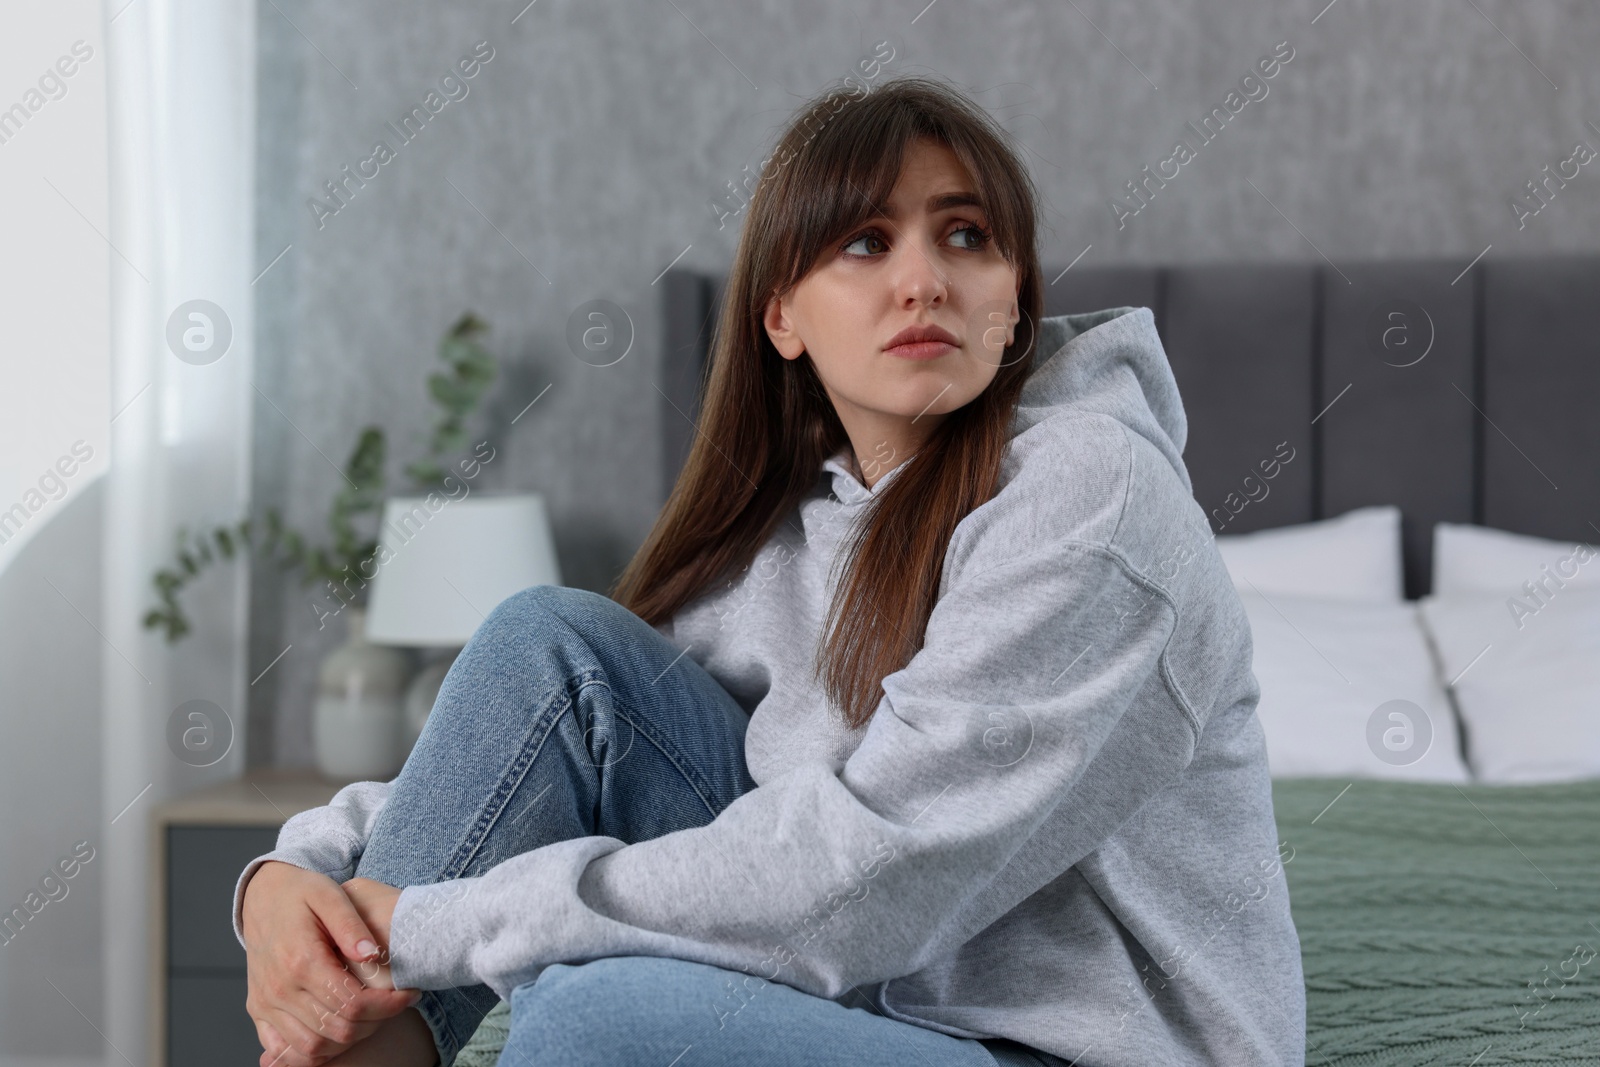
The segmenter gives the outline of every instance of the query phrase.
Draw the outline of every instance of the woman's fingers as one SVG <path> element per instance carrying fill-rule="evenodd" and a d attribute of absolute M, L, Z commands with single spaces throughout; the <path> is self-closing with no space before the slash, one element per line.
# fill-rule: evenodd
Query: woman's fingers
<path fill-rule="evenodd" d="M 376 938 L 342 888 L 330 880 L 326 885 L 319 885 L 315 892 L 307 894 L 306 902 L 322 925 L 335 949 L 347 959 L 360 962 L 373 961 L 382 956 L 386 963 L 386 954 L 381 950 Z"/>
<path fill-rule="evenodd" d="M 273 975 L 261 985 L 262 1009 L 278 1008 L 294 1016 L 303 1027 L 315 1031 L 324 1015 L 338 1014 L 357 993 L 351 991 L 350 984 L 355 978 L 340 967 L 326 944 L 321 942 L 321 933 L 313 927 L 299 943 L 280 950 Z"/>
<path fill-rule="evenodd" d="M 260 1067 L 313 1067 L 321 1063 L 295 1047 L 295 1042 L 306 1043 L 307 1037 L 305 1030 L 298 1021 L 279 1009 L 271 1009 L 255 1020 L 263 1051 L 258 1061 Z"/>
<path fill-rule="evenodd" d="M 371 989 L 390 991 L 394 988 L 387 951 L 383 951 L 378 958 L 367 961 L 347 960 L 343 962 L 362 984 Z"/>
<path fill-rule="evenodd" d="M 367 987 L 361 980 L 362 972 L 371 968 L 351 963 L 352 970 L 343 970 L 337 984 L 328 988 L 336 1002 L 335 1008 L 342 1017 L 355 1021 L 380 1021 L 396 1016 L 415 1004 L 420 997 L 420 990 L 397 990 L 379 987 Z"/>
<path fill-rule="evenodd" d="M 258 1034 L 265 1032 L 260 1067 L 318 1067 L 335 1054 L 315 1055 L 309 1051 L 315 1043 L 314 1036 L 294 1017 L 280 1010 L 268 1011 L 265 1020 L 257 1020 Z"/>
<path fill-rule="evenodd" d="M 287 984 L 257 983 L 252 975 L 251 994 L 246 1003 L 247 1009 L 258 1022 L 258 1032 L 263 1021 L 271 1026 L 281 1042 L 298 1050 L 278 1060 L 285 1067 L 307 1067 L 295 1061 L 303 1057 L 318 1056 L 325 1059 L 370 1035 L 379 1024 L 369 1018 L 357 1018 L 372 1015 L 371 992 L 363 988 L 346 972 L 339 971 L 355 989 L 354 993 L 346 986 L 302 987 L 290 976 Z M 272 1049 L 274 1057 L 284 1050 L 280 1047 Z M 263 1048 L 269 1044 L 263 1035 Z"/>
<path fill-rule="evenodd" d="M 401 991 L 368 987 L 337 958 L 323 940 L 320 931 L 315 931 L 296 948 L 283 950 L 289 958 L 279 961 L 281 968 L 274 978 L 251 988 L 259 994 L 249 1006 L 272 1021 L 271 1011 L 276 1010 L 298 1023 L 298 1032 L 319 1036 L 346 1046 L 369 1036 L 380 1022 L 406 1011 L 420 994 L 414 990 Z M 279 1026 L 280 1036 L 294 1045 L 294 1036 Z"/>
<path fill-rule="evenodd" d="M 278 1008 L 267 1011 L 266 1022 L 274 1030 L 279 1046 L 270 1050 L 276 1062 L 271 1067 L 316 1067 L 370 1036 L 380 1027 L 381 1021 L 352 1021 L 327 1010 L 317 1013 L 316 1025 L 307 1027 L 294 1011 Z M 308 996 L 295 1004 L 298 1009 L 306 1010 L 311 1000 Z"/>
<path fill-rule="evenodd" d="M 418 990 L 395 990 L 389 982 L 389 966 L 376 960 L 364 962 L 339 958 L 331 947 L 320 941 L 312 947 L 318 956 L 307 981 L 317 981 L 318 999 L 326 1004 L 332 1004 L 341 1015 L 352 1020 L 383 1020 L 399 1014 L 413 1005 L 420 995 Z M 388 959 L 385 951 L 379 958 Z"/>
<path fill-rule="evenodd" d="M 357 1021 L 386 1019 L 400 1013 L 410 1006 L 409 994 L 397 992 L 389 988 L 372 988 L 366 976 L 374 971 L 376 963 L 345 962 L 318 932 L 314 930 L 301 944 L 302 956 L 289 962 L 288 975 L 292 985 L 308 992 L 315 1005 L 325 1007 L 347 1019 Z M 318 1019 L 315 1007 L 311 1007 L 309 1017 L 306 1011 L 291 1009 L 308 1026 L 315 1029 Z"/>
<path fill-rule="evenodd" d="M 252 1018 L 258 1032 L 258 1041 L 262 1045 L 263 1051 L 258 1061 L 258 1067 L 272 1067 L 285 1044 L 275 1028 L 262 1018 Z"/>
<path fill-rule="evenodd" d="M 339 1014 L 348 1019 L 359 1022 L 380 1022 L 399 1015 L 416 1004 L 420 999 L 422 993 L 418 990 L 367 989 L 355 996 L 340 1009 Z"/>

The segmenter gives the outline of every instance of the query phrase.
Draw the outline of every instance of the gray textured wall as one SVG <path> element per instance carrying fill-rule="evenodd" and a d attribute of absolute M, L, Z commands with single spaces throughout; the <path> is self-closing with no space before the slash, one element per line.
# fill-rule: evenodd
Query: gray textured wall
<path fill-rule="evenodd" d="M 490 420 L 498 452 L 478 488 L 543 491 L 551 503 L 568 584 L 603 589 L 642 537 L 664 494 L 654 453 L 661 407 L 655 387 L 658 273 L 683 252 L 682 264 L 724 267 L 737 234 L 711 208 L 745 166 L 756 167 L 795 106 L 848 73 L 885 38 L 897 49 L 886 73 L 939 73 L 960 83 L 1022 142 L 1046 203 L 1045 260 L 1060 267 L 1091 245 L 1083 263 L 1440 256 L 1466 264 L 1492 243 L 1491 256 L 1600 249 L 1600 161 L 1587 167 L 1520 229 L 1509 202 L 1526 182 L 1570 156 L 1577 140 L 1600 149 L 1599 12 L 1579 1 L 1440 0 L 1267 3 L 1254 0 L 1028 3 L 759 3 L 472 0 L 447 6 L 407 0 L 278 1 L 262 5 L 260 261 L 293 247 L 260 281 L 259 385 L 257 503 L 278 503 L 298 526 L 319 526 L 357 427 L 381 422 L 406 456 L 430 412 L 422 384 L 438 334 L 469 305 L 494 324 L 492 346 L 507 364 Z M 308 592 L 256 569 L 253 675 L 290 643 L 293 649 L 252 688 L 251 763 L 309 764 L 311 687 L 319 657 L 340 638 L 338 624 L 319 632 Z M 306 202 L 382 137 L 479 40 L 495 49 L 463 99 L 449 103 L 320 229 Z M 1295 57 L 1120 230 L 1111 201 L 1141 169 L 1172 155 L 1173 143 L 1283 40 Z M 613 300 L 631 315 L 638 341 L 623 361 L 602 369 L 579 362 L 565 347 L 568 314 L 592 298 Z M 511 419 L 547 385 L 550 390 L 512 426 Z"/>

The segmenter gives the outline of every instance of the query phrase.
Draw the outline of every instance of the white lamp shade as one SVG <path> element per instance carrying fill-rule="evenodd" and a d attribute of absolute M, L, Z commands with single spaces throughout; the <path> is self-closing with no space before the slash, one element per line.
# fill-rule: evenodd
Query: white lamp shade
<path fill-rule="evenodd" d="M 367 639 L 380 644 L 451 647 L 464 645 L 491 610 L 510 595 L 534 585 L 562 583 L 543 497 L 535 493 L 457 499 L 434 495 L 390 498 L 385 505 L 367 620 Z"/>

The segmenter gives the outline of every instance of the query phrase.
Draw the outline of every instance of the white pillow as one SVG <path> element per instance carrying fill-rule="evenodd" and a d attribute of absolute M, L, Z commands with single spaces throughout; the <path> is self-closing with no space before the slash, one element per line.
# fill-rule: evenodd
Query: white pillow
<path fill-rule="evenodd" d="M 1371 602 L 1398 603 L 1404 599 L 1402 571 L 1399 509 L 1393 505 L 1358 508 L 1335 518 L 1242 534 L 1216 536 L 1215 543 L 1240 593 L 1289 594 Z"/>
<path fill-rule="evenodd" d="M 1538 538 L 1480 526 L 1460 524 L 1437 523 L 1434 530 L 1432 593 L 1440 596 L 1469 590 L 1494 592 L 1504 596 L 1523 593 L 1523 584 L 1529 581 L 1544 582 L 1551 591 L 1570 584 L 1600 588 L 1600 550 L 1591 545 Z"/>
<path fill-rule="evenodd" d="M 1555 781 L 1600 776 L 1600 587 L 1569 586 L 1536 600 L 1523 593 L 1464 592 L 1422 598 L 1421 611 L 1464 725 L 1469 763 L 1479 780 L 1502 783 Z"/>
<path fill-rule="evenodd" d="M 1470 777 L 1461 759 L 1456 721 L 1441 685 L 1414 605 L 1407 603 L 1365 603 L 1318 598 L 1246 593 L 1241 595 L 1253 632 L 1253 668 L 1261 689 L 1258 715 L 1266 735 L 1270 771 L 1273 776 L 1330 776 L 1464 782 Z M 1410 703 L 1386 707 L 1392 700 Z"/>

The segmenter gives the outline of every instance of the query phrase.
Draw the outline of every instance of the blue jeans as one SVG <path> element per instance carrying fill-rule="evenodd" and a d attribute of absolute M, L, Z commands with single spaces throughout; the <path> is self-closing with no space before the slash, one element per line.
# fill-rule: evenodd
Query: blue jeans
<path fill-rule="evenodd" d="M 450 668 L 424 730 L 400 773 L 359 862 L 357 875 L 401 887 L 481 875 L 508 857 L 575 836 L 607 835 L 630 843 L 705 824 L 745 791 L 755 788 L 742 756 L 747 714 L 709 674 L 634 614 L 599 593 L 549 585 L 528 588 L 497 605 Z M 961 1039 L 882 1016 L 856 990 L 834 1001 L 740 972 L 665 957 L 611 957 L 574 965 L 554 964 L 511 992 L 511 1029 L 500 1063 L 509 1067 L 773 1065 L 788 1067 L 905 1062 L 937 1067 L 1060 1064 L 1009 1041 Z M 448 1066 L 500 998 L 485 984 L 426 992 L 417 1007 L 433 1034 L 443 1067 Z"/>

